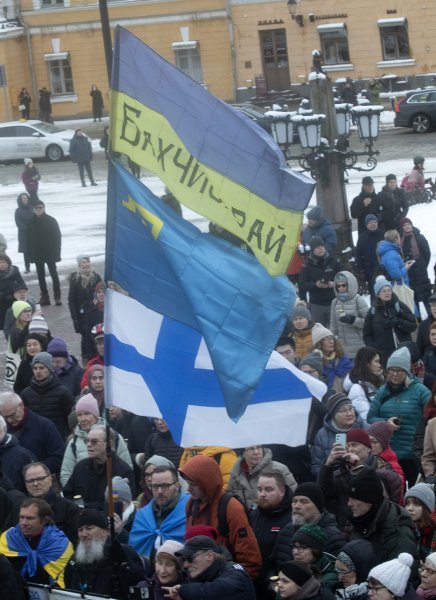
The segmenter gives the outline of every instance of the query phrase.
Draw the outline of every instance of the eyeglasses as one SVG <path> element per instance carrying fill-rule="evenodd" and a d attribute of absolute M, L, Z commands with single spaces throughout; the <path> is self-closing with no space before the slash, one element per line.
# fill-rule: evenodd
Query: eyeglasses
<path fill-rule="evenodd" d="M 88 438 L 85 440 L 85 444 L 88 445 L 95 446 L 100 443 L 105 441 L 106 440 L 94 439 Z"/>
<path fill-rule="evenodd" d="M 368 585 L 367 584 L 368 593 L 371 593 L 375 595 L 382 589 L 386 589 L 386 587 L 382 585 L 376 586 Z"/>
<path fill-rule="evenodd" d="M 291 545 L 292 549 L 298 552 L 300 552 L 309 549 L 309 546 L 302 545 L 300 544 L 295 544 L 297 543 Z"/>
<path fill-rule="evenodd" d="M 428 568 L 426 565 L 422 565 L 419 570 L 422 571 L 426 571 L 430 576 L 436 575 L 436 570 Z"/>
<path fill-rule="evenodd" d="M 344 576 L 349 573 L 352 572 L 352 569 L 344 570 L 339 569 L 335 568 L 335 571 L 339 578 Z"/>
<path fill-rule="evenodd" d="M 170 483 L 157 484 L 153 484 L 150 486 L 153 492 L 154 491 L 159 491 L 160 488 L 163 491 L 168 491 L 170 487 L 176 483 L 178 483 L 179 482 L 175 481 Z"/>
<path fill-rule="evenodd" d="M 337 411 L 337 414 L 347 414 L 354 413 L 354 407 L 352 406 L 348 406 L 350 407 L 344 407 Z"/>
<path fill-rule="evenodd" d="M 46 476 L 42 476 L 31 479 L 27 479 L 26 478 L 25 483 L 29 485 L 34 485 L 42 483 L 45 479 L 49 477 L 51 475 L 44 475 Z"/>
<path fill-rule="evenodd" d="M 401 374 L 405 372 L 403 369 L 389 367 L 388 369 L 388 373 L 393 374 L 397 374 L 395 375 Z"/>

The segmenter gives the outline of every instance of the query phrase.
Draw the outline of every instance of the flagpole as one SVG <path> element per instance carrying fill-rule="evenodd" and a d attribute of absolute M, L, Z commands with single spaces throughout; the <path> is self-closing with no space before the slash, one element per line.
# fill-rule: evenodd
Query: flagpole
<path fill-rule="evenodd" d="M 109 414 L 109 409 L 107 406 L 105 411 L 106 417 L 106 458 L 107 456 L 106 465 L 107 488 L 108 492 L 108 514 L 110 526 L 110 534 L 112 543 L 115 539 L 114 507 L 113 491 L 112 478 L 112 451 L 110 435 Z"/>
<path fill-rule="evenodd" d="M 101 21 L 102 32 L 104 47 L 106 64 L 109 84 L 111 80 L 112 60 L 112 43 L 110 25 L 109 17 L 108 13 L 107 0 L 99 0 L 100 21 Z"/>

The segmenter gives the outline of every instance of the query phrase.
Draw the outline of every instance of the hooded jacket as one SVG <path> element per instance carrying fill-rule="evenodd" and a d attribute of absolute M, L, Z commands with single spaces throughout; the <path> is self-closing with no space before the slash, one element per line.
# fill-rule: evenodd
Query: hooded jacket
<path fill-rule="evenodd" d="M 329 253 L 333 252 L 336 247 L 337 243 L 337 238 L 336 233 L 331 223 L 328 219 L 321 217 L 320 221 L 317 221 L 316 225 L 312 226 L 307 225 L 303 231 L 302 235 L 303 245 L 309 245 L 311 237 L 320 237 L 325 241 L 326 248 Z"/>
<path fill-rule="evenodd" d="M 210 457 L 218 463 L 223 477 L 224 487 L 227 487 L 231 471 L 233 466 L 237 460 L 237 456 L 234 450 L 225 447 L 211 446 L 203 447 L 205 446 L 194 446 L 196 447 L 185 448 L 180 460 L 179 467 L 182 468 L 187 461 L 199 454 Z"/>
<path fill-rule="evenodd" d="M 223 479 L 218 465 L 213 459 L 201 455 L 197 455 L 187 462 L 180 471 L 182 477 L 197 484 L 201 490 L 203 498 L 195 499 L 191 497 L 186 506 L 187 521 L 185 525 L 187 529 L 193 525 L 201 524 L 210 525 L 219 530 L 218 510 L 220 498 L 224 494 L 223 487 Z M 226 510 L 228 532 L 227 536 L 220 534 L 215 543 L 225 545 L 232 553 L 236 561 L 242 565 L 253 579 L 259 575 L 262 562 L 260 551 L 256 538 L 250 525 L 243 505 L 235 498 L 230 498 Z"/>
<path fill-rule="evenodd" d="M 343 345 L 346 350 L 347 357 L 354 358 L 358 351 L 363 345 L 363 327 L 365 316 L 369 309 L 368 304 L 363 297 L 358 294 L 358 285 L 356 277 L 350 272 L 346 271 L 340 271 L 334 278 L 336 298 L 332 301 L 330 319 L 330 329 Z M 339 293 L 336 289 L 336 284 L 339 277 L 347 279 L 348 289 L 346 294 L 346 298 L 339 297 Z M 339 320 L 344 316 L 349 316 L 354 317 L 353 323 L 344 323 Z"/>
<path fill-rule="evenodd" d="M 401 252 L 401 247 L 397 244 L 383 239 L 377 246 L 377 253 L 380 258 L 380 262 L 388 274 L 388 279 L 395 283 L 409 285 L 409 277 Z"/>
<path fill-rule="evenodd" d="M 2 467 L 2 471 L 11 481 L 16 489 L 26 493 L 26 489 L 22 472 L 24 466 L 36 460 L 36 458 L 34 454 L 25 448 L 21 447 L 18 441 L 13 435 L 6 433 L 2 440 L 0 442 L 0 463 Z"/>

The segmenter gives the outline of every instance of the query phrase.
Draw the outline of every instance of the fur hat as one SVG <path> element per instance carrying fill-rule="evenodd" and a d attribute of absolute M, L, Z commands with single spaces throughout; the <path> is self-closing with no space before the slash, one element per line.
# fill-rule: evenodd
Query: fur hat
<path fill-rule="evenodd" d="M 313 575 L 312 571 L 306 563 L 299 561 L 292 560 L 280 564 L 279 569 L 285 576 L 291 580 L 297 585 L 301 587 L 310 580 Z"/>
<path fill-rule="evenodd" d="M 298 529 L 292 538 L 292 542 L 298 542 L 311 548 L 323 552 L 327 539 L 326 533 L 320 526 L 313 523 L 306 523 Z"/>
<path fill-rule="evenodd" d="M 320 206 L 316 206 L 314 207 L 308 211 L 306 215 L 307 219 L 313 220 L 318 222 L 319 220 L 320 222 L 323 217 L 323 212 L 321 207 Z"/>
<path fill-rule="evenodd" d="M 314 346 L 319 342 L 326 337 L 330 336 L 334 337 L 332 332 L 321 324 L 322 323 L 315 323 L 312 329 L 312 338 Z"/>
<path fill-rule="evenodd" d="M 391 438 L 392 438 L 394 431 L 393 427 L 389 422 L 383 421 L 379 421 L 370 425 L 367 430 L 368 435 L 372 436 L 378 440 L 384 451 L 389 447 Z"/>
<path fill-rule="evenodd" d="M 361 472 L 351 479 L 349 486 L 349 497 L 364 502 L 375 505 L 378 505 L 382 503 L 384 498 L 383 490 L 383 486 L 379 477 L 372 470 L 366 470 Z"/>
<path fill-rule="evenodd" d="M 319 512 L 323 511 L 325 507 L 325 500 L 323 491 L 320 485 L 316 483 L 312 482 L 305 482 L 298 485 L 294 492 L 293 496 L 304 496 L 310 499 L 313 503 L 318 508 Z"/>
<path fill-rule="evenodd" d="M 364 445 L 370 449 L 372 448 L 370 440 L 368 433 L 364 430 L 360 428 L 354 428 L 349 430 L 346 435 L 346 439 L 347 443 L 350 442 L 354 442 L 359 443 Z"/>
<path fill-rule="evenodd" d="M 316 370 L 321 377 L 323 370 L 323 360 L 322 353 L 317 349 L 303 357 L 299 364 L 300 370 L 302 366 L 307 365 L 311 367 Z"/>
<path fill-rule="evenodd" d="M 47 352 L 40 352 L 33 357 L 31 364 L 33 368 L 36 364 L 41 364 L 47 368 L 53 375 L 54 373 L 54 369 L 52 359 L 52 355 Z"/>
<path fill-rule="evenodd" d="M 47 347 L 47 351 L 54 357 L 61 357 L 68 358 L 69 354 L 68 355 L 67 345 L 63 339 L 54 337 L 50 341 Z"/>
<path fill-rule="evenodd" d="M 398 558 L 388 561 L 376 566 L 369 572 L 368 579 L 372 578 L 377 581 L 389 590 L 395 596 L 399 598 L 403 596 L 405 592 L 411 573 L 411 567 L 413 563 L 413 558 L 411 554 L 407 553 L 400 553 Z"/>
<path fill-rule="evenodd" d="M 95 416 L 98 419 L 100 416 L 98 405 L 96 398 L 90 393 L 80 397 L 76 404 L 75 409 L 76 414 L 83 412 L 88 412 Z"/>
<path fill-rule="evenodd" d="M 411 367 L 411 357 L 410 352 L 407 347 L 403 347 L 399 348 L 392 353 L 388 359 L 387 364 L 387 369 L 392 368 L 399 368 L 405 371 L 409 377 L 411 375 L 410 371 Z"/>
<path fill-rule="evenodd" d="M 390 287 L 392 290 L 392 284 L 383 276 L 381 275 L 376 278 L 374 285 L 374 292 L 375 296 L 378 296 L 381 290 L 385 287 Z"/>
<path fill-rule="evenodd" d="M 418 499 L 429 511 L 431 513 L 433 513 L 435 506 L 435 494 L 433 490 L 433 485 L 425 483 L 418 483 L 409 489 L 406 493 L 404 497 L 404 501 L 410 497 Z"/>

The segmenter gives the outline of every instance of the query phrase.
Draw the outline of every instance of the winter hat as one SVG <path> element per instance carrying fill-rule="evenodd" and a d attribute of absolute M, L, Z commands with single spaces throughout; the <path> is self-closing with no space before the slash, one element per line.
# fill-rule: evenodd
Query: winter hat
<path fill-rule="evenodd" d="M 411 357 L 411 362 L 412 364 L 418 362 L 420 359 L 420 351 L 418 346 L 416 342 L 415 342 L 411 340 L 409 341 L 403 342 L 399 344 L 398 349 L 401 348 L 406 348 L 409 350 Z M 430 328 L 431 330 L 431 325 Z"/>
<path fill-rule="evenodd" d="M 165 554 L 170 556 L 174 561 L 179 569 L 183 569 L 183 561 L 180 557 L 175 555 L 175 553 L 183 549 L 183 544 L 180 543 L 174 540 L 166 540 L 159 548 L 156 553 L 155 560 L 157 560 L 160 554 Z"/>
<path fill-rule="evenodd" d="M 308 219 L 316 221 L 320 221 L 322 219 L 323 215 L 322 208 L 318 206 L 315 206 L 307 212 L 306 216 L 307 218 Z"/>
<path fill-rule="evenodd" d="M 27 166 L 31 164 L 33 164 L 33 163 L 32 159 L 28 158 L 25 158 L 23 162 Z"/>
<path fill-rule="evenodd" d="M 27 309 L 31 309 L 31 305 L 27 302 L 17 300 L 19 301 L 15 301 L 12 305 L 12 311 L 15 318 L 16 319 L 18 319 L 20 315 L 23 311 Z"/>
<path fill-rule="evenodd" d="M 413 563 L 413 558 L 411 554 L 407 553 L 401 553 L 397 558 L 376 566 L 368 573 L 368 579 L 374 579 L 385 587 L 398 598 L 404 595 L 411 573 L 411 567 Z"/>
<path fill-rule="evenodd" d="M 378 476 L 371 470 L 366 469 L 353 478 L 352 479 L 349 485 L 349 497 L 364 502 L 371 504 L 378 505 L 382 503 L 384 498 L 383 490 L 383 486 Z"/>
<path fill-rule="evenodd" d="M 47 341 L 46 337 L 40 334 L 36 333 L 31 333 L 26 336 L 24 342 L 24 346 L 26 346 L 27 341 L 30 340 L 34 340 L 38 341 L 41 346 L 42 350 L 46 351 L 47 345 Z"/>
<path fill-rule="evenodd" d="M 395 174 L 388 174 L 386 177 L 386 183 L 387 183 L 392 180 L 397 180 L 397 178 Z"/>
<path fill-rule="evenodd" d="M 300 370 L 302 366 L 306 365 L 311 367 L 317 371 L 321 375 L 323 371 L 323 359 L 322 354 L 319 350 L 315 350 L 305 356 L 300 362 L 299 366 Z"/>
<path fill-rule="evenodd" d="M 378 558 L 374 550 L 373 544 L 367 540 L 363 539 L 356 539 L 345 544 L 337 555 L 337 560 L 341 561 L 356 573 L 356 578 L 357 582 L 361 582 L 366 581 L 369 572 L 378 562 Z"/>
<path fill-rule="evenodd" d="M 324 246 L 326 245 L 324 240 L 320 237 L 318 236 L 314 236 L 310 239 L 309 244 L 310 250 L 312 251 L 316 248 L 322 246 L 326 247 Z"/>
<path fill-rule="evenodd" d="M 433 486 L 431 484 L 423 483 L 418 483 L 409 489 L 404 496 L 404 500 L 410 497 L 418 499 L 429 511 L 431 513 L 433 513 L 435 506 L 435 494 L 433 490 Z"/>
<path fill-rule="evenodd" d="M 52 355 L 47 352 L 41 352 L 37 354 L 36 354 L 32 360 L 32 367 L 33 367 L 37 364 L 41 364 L 45 366 L 52 374 L 54 373 L 54 369 L 52 359 Z"/>
<path fill-rule="evenodd" d="M 377 217 L 373 214 L 367 214 L 365 218 L 365 225 L 366 225 L 371 221 L 378 221 Z"/>
<path fill-rule="evenodd" d="M 279 566 L 279 571 L 283 573 L 286 577 L 293 581 L 297 586 L 301 587 L 310 580 L 313 576 L 311 569 L 304 562 L 300 561 L 293 561 L 295 560 L 282 563 Z"/>
<path fill-rule="evenodd" d="M 316 483 L 310 482 L 305 482 L 298 485 L 294 492 L 294 496 L 304 496 L 310 499 L 313 503 L 318 508 L 319 512 L 323 511 L 325 507 L 325 500 L 323 491 L 320 485 Z"/>
<path fill-rule="evenodd" d="M 132 502 L 132 495 L 128 479 L 127 478 L 123 478 L 119 476 L 114 476 L 112 480 L 112 484 L 113 495 L 117 494 L 120 501 L 124 501 L 129 503 Z M 106 488 L 105 493 L 105 498 L 108 499 L 108 488 Z"/>
<path fill-rule="evenodd" d="M 82 260 L 87 259 L 85 260 L 90 260 L 90 256 L 86 254 L 80 254 L 76 257 L 76 261 L 78 265 L 79 265 Z"/>
<path fill-rule="evenodd" d="M 208 525 L 204 525 L 200 524 L 201 525 L 195 525 L 188 528 L 185 533 L 184 538 L 185 541 L 197 536 L 206 536 L 216 541 L 219 536 L 218 530 L 214 527 Z"/>
<path fill-rule="evenodd" d="M 34 201 L 33 206 L 34 207 L 41 206 L 45 207 L 45 203 L 42 200 L 38 199 Z"/>
<path fill-rule="evenodd" d="M 76 404 L 75 409 L 76 414 L 83 412 L 88 412 L 95 416 L 98 419 L 100 416 L 97 400 L 95 398 L 91 393 L 89 393 L 79 398 Z"/>
<path fill-rule="evenodd" d="M 309 322 L 311 319 L 311 315 L 309 309 L 302 303 L 297 303 L 292 314 L 292 319 L 296 318 L 297 317 L 301 317 L 307 319 Z"/>
<path fill-rule="evenodd" d="M 175 556 L 182 558 L 187 557 L 192 557 L 192 555 L 201 550 L 211 550 L 217 553 L 220 553 L 220 548 L 211 538 L 207 536 L 199 535 L 188 540 L 181 549 L 175 552 Z"/>
<path fill-rule="evenodd" d="M 364 445 L 370 449 L 372 448 L 370 440 L 368 433 L 364 430 L 360 428 L 354 428 L 348 431 L 346 435 L 346 439 L 347 443 L 350 442 L 356 442 Z"/>
<path fill-rule="evenodd" d="M 410 223 L 413 227 L 413 224 L 410 218 L 405 217 L 401 219 L 399 225 L 400 223 L 400 227 L 402 227 L 405 225 L 403 224 Z"/>
<path fill-rule="evenodd" d="M 434 552 L 430 554 L 425 558 L 425 562 L 429 562 L 432 567 L 432 568 L 436 569 L 436 552 Z"/>
<path fill-rule="evenodd" d="M 320 342 L 325 338 L 329 336 L 333 337 L 333 333 L 328 329 L 325 327 L 320 323 L 315 323 L 312 329 L 312 338 L 314 346 L 319 342 Z"/>
<path fill-rule="evenodd" d="M 411 367 L 411 356 L 408 348 L 402 347 L 404 348 L 399 348 L 392 353 L 388 359 L 387 364 L 387 369 L 392 367 L 397 368 L 404 370 L 409 377 L 411 375 L 410 371 Z"/>
<path fill-rule="evenodd" d="M 342 392 L 340 392 L 333 395 L 328 399 L 326 407 L 327 412 L 332 419 L 336 414 L 343 406 L 348 405 L 352 405 L 351 401 L 347 395 Z"/>
<path fill-rule="evenodd" d="M 362 178 L 362 185 L 370 185 L 374 184 L 374 180 L 370 176 L 366 176 Z"/>
<path fill-rule="evenodd" d="M 389 447 L 392 436 L 394 432 L 392 425 L 388 422 L 383 421 L 379 421 L 374 423 L 369 426 L 367 431 L 368 435 L 372 436 L 378 440 L 382 447 L 384 451 Z"/>
<path fill-rule="evenodd" d="M 36 333 L 48 334 L 48 330 L 49 331 L 47 322 L 43 316 L 41 315 L 36 315 L 32 317 L 32 319 L 29 324 L 29 332 Z"/>
<path fill-rule="evenodd" d="M 171 467 L 171 468 L 175 469 L 173 462 L 166 458 L 159 455 L 153 455 L 145 462 L 144 467 L 150 464 L 156 467 L 161 466 Z"/>
<path fill-rule="evenodd" d="M 327 539 L 326 533 L 320 526 L 313 523 L 307 523 L 298 529 L 292 538 L 292 542 L 298 542 L 311 548 L 323 552 Z"/>
<path fill-rule="evenodd" d="M 28 289 L 27 285 L 23 282 L 22 281 L 20 282 L 16 282 L 13 286 L 12 290 L 15 292 L 23 290 L 28 290 Z"/>
<path fill-rule="evenodd" d="M 0 260 L 4 260 L 8 265 L 10 267 L 12 263 L 11 259 L 10 258 L 7 254 L 3 253 L 4 254 L 0 254 Z"/>
<path fill-rule="evenodd" d="M 84 509 L 79 515 L 77 526 L 79 528 L 88 525 L 93 525 L 99 527 L 103 529 L 108 529 L 108 521 L 102 512 L 95 509 Z"/>
<path fill-rule="evenodd" d="M 378 296 L 381 290 L 385 287 L 390 287 L 392 290 L 392 285 L 385 277 L 381 275 L 376 278 L 374 285 L 374 293 L 377 297 Z"/>
<path fill-rule="evenodd" d="M 68 358 L 69 355 L 65 341 L 63 339 L 55 337 L 48 343 L 47 350 L 53 357 L 61 357 Z"/>

